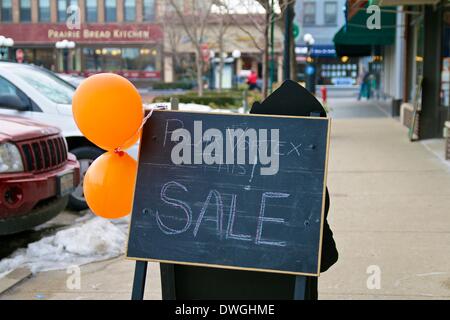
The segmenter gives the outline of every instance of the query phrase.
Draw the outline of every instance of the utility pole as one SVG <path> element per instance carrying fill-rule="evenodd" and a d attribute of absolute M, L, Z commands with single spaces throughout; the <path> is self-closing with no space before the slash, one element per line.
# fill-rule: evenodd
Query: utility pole
<path fill-rule="evenodd" d="M 284 46 L 283 69 L 283 80 L 287 80 L 291 78 L 290 71 L 290 57 L 291 53 L 290 52 L 291 42 L 292 26 L 293 10 L 292 5 L 294 4 L 289 2 L 287 5 L 285 15 L 285 19 Z"/>
<path fill-rule="evenodd" d="M 272 93 L 273 89 L 274 72 L 275 66 L 274 45 L 274 25 L 275 21 L 274 8 L 274 0 L 271 0 L 271 13 L 270 17 L 271 21 L 271 32 L 270 36 L 271 50 L 270 57 L 271 55 L 270 64 L 270 70 L 269 89 L 269 93 Z"/>

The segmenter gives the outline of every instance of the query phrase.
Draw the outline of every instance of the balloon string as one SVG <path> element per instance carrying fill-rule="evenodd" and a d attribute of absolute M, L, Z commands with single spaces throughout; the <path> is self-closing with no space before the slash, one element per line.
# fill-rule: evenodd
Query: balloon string
<path fill-rule="evenodd" d="M 120 146 L 115 149 L 114 148 L 114 152 L 120 155 L 122 155 L 123 154 L 122 147 L 124 145 L 132 139 L 138 134 L 139 134 L 148 120 L 152 115 L 154 110 L 163 110 L 167 108 L 166 106 L 154 106 L 156 107 L 151 107 L 148 114 L 145 116 L 138 130 L 129 138 Z"/>

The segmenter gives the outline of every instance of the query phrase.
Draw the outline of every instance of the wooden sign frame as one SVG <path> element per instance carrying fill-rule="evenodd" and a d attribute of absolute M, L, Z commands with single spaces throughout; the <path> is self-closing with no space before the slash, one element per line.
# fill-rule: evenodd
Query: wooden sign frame
<path fill-rule="evenodd" d="M 224 265 L 201 263 L 197 263 L 178 261 L 143 258 L 133 257 L 128 254 L 128 243 L 130 235 L 131 225 L 131 219 L 129 226 L 129 235 L 127 239 L 126 250 L 126 259 L 136 261 L 135 272 L 133 285 L 132 300 L 143 300 L 144 293 L 147 269 L 148 262 L 158 262 L 167 266 L 176 264 L 225 269 L 275 273 L 287 274 L 296 276 L 295 289 L 295 294 L 294 299 L 304 299 L 306 287 L 306 276 L 320 277 L 321 255 L 323 236 L 323 230 L 325 215 L 325 209 L 326 187 L 328 168 L 330 142 L 331 120 L 329 117 L 325 117 L 313 116 L 309 117 L 295 116 L 273 115 L 224 113 L 216 112 L 207 112 L 168 110 L 155 110 L 154 113 L 161 112 L 202 114 L 209 115 L 213 114 L 225 116 L 260 117 L 279 118 L 314 119 L 328 122 L 327 127 L 326 142 L 325 159 L 323 179 L 323 183 L 322 206 L 318 257 L 317 272 L 313 273 L 294 272 L 269 269 L 249 268 Z M 139 160 L 141 151 L 141 143 L 139 149 Z"/>

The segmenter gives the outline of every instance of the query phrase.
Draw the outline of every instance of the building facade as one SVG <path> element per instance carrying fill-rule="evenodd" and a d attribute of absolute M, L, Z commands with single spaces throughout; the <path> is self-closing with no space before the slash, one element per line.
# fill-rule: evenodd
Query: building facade
<path fill-rule="evenodd" d="M 349 15 L 346 23 L 333 38 L 339 55 L 352 54 L 369 57 L 363 58 L 376 61 L 379 68 L 379 98 L 392 101 L 390 112 L 394 117 L 399 115 L 403 123 L 410 128 L 409 133 L 411 139 L 422 139 L 441 138 L 443 135 L 449 137 L 450 115 L 450 9 L 448 0 L 347 0 L 347 7 L 354 13 Z M 375 28 L 368 28 L 369 16 L 375 12 L 368 12 L 369 5 L 379 13 L 379 26 Z"/>
<path fill-rule="evenodd" d="M 0 35 L 12 38 L 14 42 L 14 46 L 10 53 L 10 59 L 43 66 L 54 71 L 76 73 L 87 76 L 99 72 L 115 72 L 131 78 L 142 79 L 160 79 L 162 75 L 163 29 L 156 20 L 158 6 L 156 1 L 151 0 L 14 0 L 0 0 Z M 56 43 L 63 40 L 73 41 L 76 46 L 72 49 L 56 49 Z M 64 59 L 68 59 L 66 70 L 64 70 Z"/>
<path fill-rule="evenodd" d="M 169 16 L 171 8 L 169 1 L 159 0 L 0 0 L 0 35 L 14 39 L 14 46 L 7 51 L 9 59 L 42 66 L 56 72 L 65 72 L 87 76 L 101 72 L 116 72 L 136 82 L 148 80 L 170 82 L 188 78 L 195 79 L 195 47 L 191 42 L 182 25 Z M 205 62 L 206 67 L 217 70 L 219 50 L 226 55 L 225 82 L 229 83 L 230 77 L 234 77 L 243 70 L 255 70 L 261 75 L 262 51 L 254 46 L 264 41 L 258 26 L 251 23 L 265 16 L 261 15 L 255 19 L 236 18 L 224 28 L 212 17 L 208 24 L 202 42 L 207 57 L 214 52 L 216 56 Z M 278 25 L 275 31 L 277 60 L 281 60 L 282 40 L 283 36 Z M 75 43 L 75 47 L 67 49 L 57 48 L 57 43 L 66 40 Z M 222 46 L 217 41 L 220 32 L 224 33 Z M 181 2 L 187 15 L 190 9 L 185 7 L 185 2 Z M 239 57 L 233 57 L 232 53 L 239 51 Z"/>
<path fill-rule="evenodd" d="M 294 21 L 298 26 L 300 31 L 296 40 L 297 77 L 300 81 L 305 78 L 306 62 L 308 54 L 316 67 L 317 83 L 324 85 L 356 85 L 359 69 L 359 59 L 351 57 L 338 57 L 336 53 L 333 37 L 345 22 L 345 16 L 344 9 L 346 0 L 297 0 L 295 7 L 296 16 Z M 311 48 L 309 54 L 307 46 L 302 37 L 308 33 L 312 35 L 314 39 L 314 43 Z"/>

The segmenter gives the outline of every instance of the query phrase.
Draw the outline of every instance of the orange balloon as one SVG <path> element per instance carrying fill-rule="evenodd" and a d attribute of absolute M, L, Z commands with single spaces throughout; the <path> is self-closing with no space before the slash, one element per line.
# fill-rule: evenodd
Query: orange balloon
<path fill-rule="evenodd" d="M 123 144 L 136 134 L 143 121 L 144 111 L 141 97 L 139 93 L 132 83 L 123 77 L 115 74 L 106 73 L 91 76 L 83 81 L 76 91 L 73 98 L 72 107 L 74 118 L 77 125 L 81 132 L 92 142 L 105 150 L 112 151 Z"/>
<path fill-rule="evenodd" d="M 96 159 L 89 168 L 84 178 L 83 187 L 85 198 L 90 208 L 96 215 L 110 219 L 116 219 L 126 216 L 131 213 L 137 169 L 137 162 L 125 152 L 107 152 Z"/>

